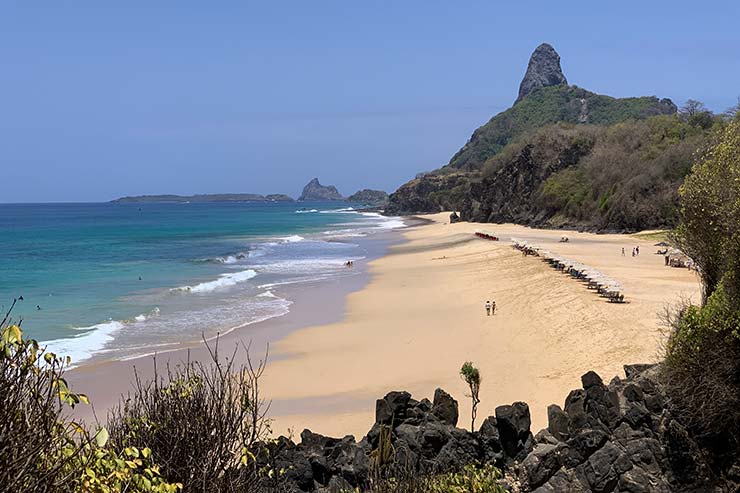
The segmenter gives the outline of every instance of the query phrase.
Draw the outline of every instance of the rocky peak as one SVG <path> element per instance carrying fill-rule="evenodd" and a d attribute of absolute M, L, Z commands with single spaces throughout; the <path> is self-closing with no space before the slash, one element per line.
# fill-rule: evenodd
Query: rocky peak
<path fill-rule="evenodd" d="M 335 186 L 329 185 L 325 186 L 320 184 L 318 178 L 313 178 L 303 189 L 302 193 L 299 200 L 304 201 L 344 200 L 344 197 L 340 194 Z"/>
<path fill-rule="evenodd" d="M 553 47 L 547 43 L 543 43 L 537 47 L 531 55 L 526 73 L 520 85 L 518 97 L 515 103 L 518 102 L 535 90 L 544 87 L 559 85 L 567 85 L 567 80 L 561 69 L 560 62 L 560 57 Z"/>

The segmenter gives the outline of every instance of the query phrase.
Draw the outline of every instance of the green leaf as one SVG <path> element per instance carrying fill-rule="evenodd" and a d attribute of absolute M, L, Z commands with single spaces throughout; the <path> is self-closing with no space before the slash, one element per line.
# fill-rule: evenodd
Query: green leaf
<path fill-rule="evenodd" d="M 102 427 L 95 436 L 95 441 L 98 447 L 104 447 L 106 444 L 109 438 L 109 433 L 106 428 Z"/>

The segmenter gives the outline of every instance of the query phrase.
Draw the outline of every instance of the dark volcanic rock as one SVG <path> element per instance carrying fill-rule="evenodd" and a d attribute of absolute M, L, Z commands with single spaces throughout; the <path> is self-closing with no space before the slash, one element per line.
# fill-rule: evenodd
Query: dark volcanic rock
<path fill-rule="evenodd" d="M 318 178 L 314 178 L 304 187 L 301 195 L 298 200 L 303 201 L 323 201 L 327 200 L 334 201 L 341 201 L 345 199 L 334 186 L 330 185 L 325 186 L 320 184 Z"/>
<path fill-rule="evenodd" d="M 547 43 L 543 43 L 537 47 L 531 55 L 526 73 L 520 85 L 518 97 L 516 102 L 518 102 L 537 89 L 544 87 L 560 85 L 567 85 L 567 80 L 561 69 L 560 62 L 560 57 L 553 47 Z"/>
<path fill-rule="evenodd" d="M 434 400 L 431 412 L 440 419 L 440 421 L 453 427 L 457 425 L 459 414 L 457 401 L 451 397 L 448 393 L 439 388 L 435 390 Z"/>
<path fill-rule="evenodd" d="M 459 471 L 468 464 L 493 464 L 504 469 L 512 492 L 625 492 L 630 493 L 667 492 L 739 491 L 740 461 L 729 462 L 724 473 L 718 474 L 692 434 L 671 413 L 656 377 L 657 367 L 633 365 L 625 368 L 627 378 L 614 378 L 607 388 L 597 373 L 589 372 L 582 377 L 583 388 L 570 392 L 563 408 L 553 405 L 548 408 L 549 427 L 533 436 L 531 432 L 529 407 L 522 402 L 496 407 L 496 415 L 485 419 L 476 433 L 457 428 L 458 404 L 450 395 L 438 388 L 433 401 L 415 401 L 408 392 L 390 392 L 376 404 L 376 424 L 358 444 L 353 437 L 330 438 L 305 430 L 298 445 L 283 436 L 257 450 L 257 465 L 285 471 L 289 492 L 367 491 L 374 459 L 379 453 L 381 441 L 392 451 L 391 459 L 373 472 L 388 475 L 400 469 L 414 476 Z M 651 408 L 644 404 L 650 400 L 654 403 Z"/>

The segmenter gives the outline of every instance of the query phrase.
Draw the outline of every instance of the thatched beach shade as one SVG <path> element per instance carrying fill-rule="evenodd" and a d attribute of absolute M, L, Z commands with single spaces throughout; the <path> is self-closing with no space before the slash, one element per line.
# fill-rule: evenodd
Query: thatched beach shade
<path fill-rule="evenodd" d="M 488 230 L 475 230 L 475 235 L 481 238 L 493 241 L 498 241 L 499 239 L 497 235 L 495 233 Z"/>

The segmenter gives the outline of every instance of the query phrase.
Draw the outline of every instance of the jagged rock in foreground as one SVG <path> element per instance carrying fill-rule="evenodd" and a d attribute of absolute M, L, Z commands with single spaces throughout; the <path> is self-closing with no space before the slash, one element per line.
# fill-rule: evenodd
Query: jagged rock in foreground
<path fill-rule="evenodd" d="M 560 56 L 552 46 L 544 42 L 538 46 L 532 54 L 529 61 L 527 70 L 523 79 L 520 84 L 517 102 L 539 88 L 560 85 L 567 85 L 567 80 L 561 69 L 560 62 Z"/>
<path fill-rule="evenodd" d="M 740 464 L 736 463 L 726 477 L 720 477 L 712 470 L 708 455 L 674 416 L 656 379 L 657 367 L 650 365 L 625 365 L 626 379 L 615 378 L 606 386 L 595 372 L 589 372 L 582 377 L 583 388 L 571 391 L 563 408 L 552 404 L 548 409 L 549 426 L 535 435 L 531 434 L 529 407 L 522 402 L 496 408 L 495 415 L 485 419 L 476 433 L 457 428 L 458 404 L 450 395 L 438 388 L 433 399 L 414 400 L 408 392 L 391 392 L 376 402 L 376 422 L 366 436 L 357 443 L 354 437 L 330 438 L 304 430 L 299 445 L 282 436 L 258 455 L 258 464 L 283 469 L 293 492 L 362 491 L 374 468 L 390 467 L 388 461 L 400 465 L 416 474 L 430 474 L 460 470 L 469 463 L 492 463 L 503 469 L 505 477 L 501 485 L 513 492 L 661 492 L 738 491 L 740 484 Z M 382 460 L 384 448 L 392 452 Z"/>
<path fill-rule="evenodd" d="M 313 178 L 303 189 L 301 195 L 298 200 L 301 201 L 322 201 L 326 200 L 337 201 L 342 201 L 346 199 L 340 194 L 335 186 L 331 185 L 324 186 L 320 184 L 318 178 Z"/>

